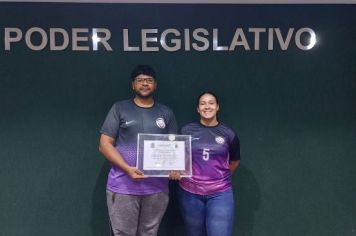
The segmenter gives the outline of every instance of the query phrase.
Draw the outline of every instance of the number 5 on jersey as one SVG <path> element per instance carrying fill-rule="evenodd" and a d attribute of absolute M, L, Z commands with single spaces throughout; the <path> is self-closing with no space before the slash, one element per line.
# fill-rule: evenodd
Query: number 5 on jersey
<path fill-rule="evenodd" d="M 203 160 L 208 161 L 210 156 L 209 153 L 210 149 L 204 148 L 203 150 L 203 154 L 202 157 L 203 155 Z"/>

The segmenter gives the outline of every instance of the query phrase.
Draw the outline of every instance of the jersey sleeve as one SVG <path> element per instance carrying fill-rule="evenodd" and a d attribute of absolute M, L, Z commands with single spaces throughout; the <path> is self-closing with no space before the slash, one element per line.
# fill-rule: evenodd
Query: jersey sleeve
<path fill-rule="evenodd" d="M 183 127 L 180 127 L 178 131 L 178 134 L 184 134 L 184 130 Z"/>
<path fill-rule="evenodd" d="M 99 133 L 107 135 L 115 139 L 116 139 L 118 133 L 119 127 L 119 116 L 116 107 L 115 103 L 111 108 L 107 115 Z"/>
<path fill-rule="evenodd" d="M 238 137 L 235 133 L 234 137 L 229 146 L 229 160 L 231 161 L 235 161 L 240 160 L 240 142 Z"/>
<path fill-rule="evenodd" d="M 181 128 L 180 126 L 179 133 L 179 134 L 186 135 L 188 135 L 188 130 L 187 132 L 189 124 L 187 124 L 183 125 Z"/>
<path fill-rule="evenodd" d="M 168 128 L 167 130 L 169 134 L 176 134 L 178 133 L 178 129 L 177 124 L 174 113 L 170 110 L 169 113 Z"/>

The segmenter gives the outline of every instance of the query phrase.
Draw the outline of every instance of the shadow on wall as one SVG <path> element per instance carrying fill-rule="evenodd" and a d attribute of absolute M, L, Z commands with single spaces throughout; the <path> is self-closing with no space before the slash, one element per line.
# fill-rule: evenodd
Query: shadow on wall
<path fill-rule="evenodd" d="M 252 172 L 246 168 L 242 163 L 240 165 L 234 175 L 233 182 L 233 186 L 235 197 L 235 210 L 234 231 L 233 235 L 246 236 L 252 236 L 255 218 L 255 212 L 259 209 L 260 201 L 260 192 L 258 184 Z"/>
<path fill-rule="evenodd" d="M 169 186 L 169 191 L 170 198 L 168 207 L 166 211 L 159 230 L 158 235 L 159 236 L 183 236 L 184 234 L 184 227 L 183 220 L 181 216 L 179 208 L 178 196 L 178 192 L 179 185 L 178 181 L 170 181 Z"/>
<path fill-rule="evenodd" d="M 91 226 L 91 235 L 96 236 L 106 236 L 110 235 L 110 230 L 109 221 L 106 202 L 106 188 L 107 176 L 110 168 L 110 164 L 106 161 L 104 161 L 99 174 L 94 188 L 93 195 L 92 205 L 91 220 L 90 224 Z"/>

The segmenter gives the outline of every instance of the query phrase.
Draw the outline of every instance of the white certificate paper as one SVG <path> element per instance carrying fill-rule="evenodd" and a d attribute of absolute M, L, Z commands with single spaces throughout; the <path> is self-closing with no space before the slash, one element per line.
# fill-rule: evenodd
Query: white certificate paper
<path fill-rule="evenodd" d="M 143 169 L 146 170 L 185 170 L 185 141 L 173 141 L 151 140 L 144 140 L 144 148 Z"/>
<path fill-rule="evenodd" d="M 155 134 L 139 133 L 137 140 L 137 160 L 136 165 L 137 169 L 143 172 L 145 176 L 152 177 L 169 177 L 172 171 L 178 171 L 181 177 L 191 177 L 192 175 L 191 139 L 191 135 L 163 134 Z"/>

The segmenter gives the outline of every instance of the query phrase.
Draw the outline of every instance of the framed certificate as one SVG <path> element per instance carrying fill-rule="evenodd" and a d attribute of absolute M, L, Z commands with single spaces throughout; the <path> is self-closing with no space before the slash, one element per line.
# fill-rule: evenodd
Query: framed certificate
<path fill-rule="evenodd" d="M 143 171 L 146 176 L 159 177 L 168 177 L 171 171 L 178 171 L 182 177 L 190 177 L 192 174 L 191 142 L 191 135 L 159 134 L 148 134 L 138 133 L 137 160 L 137 168 L 142 171 Z"/>

